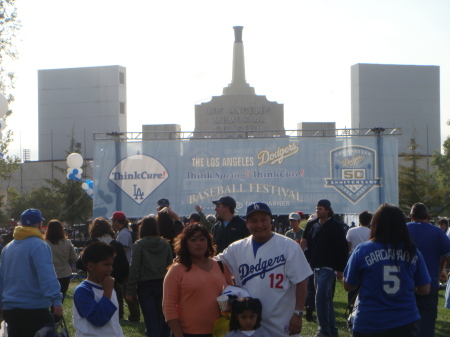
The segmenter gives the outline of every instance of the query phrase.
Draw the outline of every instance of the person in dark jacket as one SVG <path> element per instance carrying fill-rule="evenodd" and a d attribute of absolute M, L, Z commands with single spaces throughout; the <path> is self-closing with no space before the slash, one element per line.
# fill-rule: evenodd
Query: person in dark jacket
<path fill-rule="evenodd" d="M 338 336 L 338 331 L 336 325 L 333 298 L 333 284 L 336 278 L 341 281 L 348 257 L 348 246 L 343 225 L 332 218 L 334 214 L 329 200 L 323 199 L 318 201 L 316 208 L 317 219 L 307 225 L 303 236 L 306 240 L 308 260 L 312 269 L 314 270 L 314 282 L 316 293 L 315 301 L 317 317 L 319 326 L 318 329 L 317 337 L 334 336 Z"/>
<path fill-rule="evenodd" d="M 136 293 L 144 318 L 147 336 L 151 336 L 168 337 L 170 333 L 169 327 L 166 323 L 162 310 L 163 286 L 163 282 L 167 269 L 172 263 L 173 257 L 171 247 L 167 240 L 160 237 L 156 220 L 148 216 L 142 219 L 139 224 L 139 240 L 133 244 L 130 271 L 127 285 L 126 294 L 127 301 L 132 301 Z"/>
<path fill-rule="evenodd" d="M 235 215 L 236 202 L 231 196 L 225 196 L 217 200 L 213 201 L 218 221 L 211 230 L 214 238 L 214 241 L 217 246 L 217 253 L 221 253 L 232 243 L 249 236 L 250 234 L 245 221 L 240 217 Z"/>

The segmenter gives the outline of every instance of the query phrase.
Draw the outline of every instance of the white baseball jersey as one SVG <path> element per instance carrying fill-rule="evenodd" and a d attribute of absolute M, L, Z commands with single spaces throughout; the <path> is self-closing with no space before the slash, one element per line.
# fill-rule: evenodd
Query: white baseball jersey
<path fill-rule="evenodd" d="M 295 309 L 296 295 L 296 285 L 306 279 L 312 272 L 300 247 L 296 242 L 287 237 L 274 233 L 271 239 L 262 245 L 254 257 L 252 242 L 252 236 L 233 243 L 218 257 L 224 261 L 235 278 L 236 285 L 247 290 L 253 298 L 258 298 L 262 303 L 262 326 L 269 336 L 279 336 L 288 335 L 289 323 Z"/>

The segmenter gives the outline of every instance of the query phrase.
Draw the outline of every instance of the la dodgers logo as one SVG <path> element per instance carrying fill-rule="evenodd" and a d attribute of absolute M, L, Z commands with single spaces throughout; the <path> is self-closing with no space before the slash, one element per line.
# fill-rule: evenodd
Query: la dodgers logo
<path fill-rule="evenodd" d="M 119 162 L 112 170 L 108 178 L 121 189 L 138 204 L 140 204 L 157 188 L 169 177 L 169 175 L 166 169 L 158 160 L 146 155 L 132 155 Z"/>
<path fill-rule="evenodd" d="M 340 193 L 354 204 L 360 200 L 371 190 L 375 187 L 381 187 L 381 178 L 377 178 L 377 168 L 376 151 L 368 147 L 353 145 L 348 146 L 335 149 L 330 152 L 330 172 L 331 178 L 325 178 L 326 182 L 325 187 L 333 187 Z"/>
<path fill-rule="evenodd" d="M 248 281 L 257 276 L 258 276 L 262 279 L 265 278 L 266 273 L 270 271 L 286 264 L 286 260 L 283 254 L 282 255 L 262 261 L 260 257 L 259 262 L 253 265 L 243 264 L 239 265 L 239 270 L 240 278 L 242 281 L 242 285 L 245 285 Z"/>

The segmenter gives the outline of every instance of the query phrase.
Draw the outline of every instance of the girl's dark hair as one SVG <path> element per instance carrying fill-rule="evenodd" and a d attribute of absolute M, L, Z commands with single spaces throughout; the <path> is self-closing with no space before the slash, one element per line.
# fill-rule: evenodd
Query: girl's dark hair
<path fill-rule="evenodd" d="M 115 249 L 114 247 L 103 242 L 96 241 L 91 243 L 84 248 L 81 257 L 82 262 L 87 269 L 88 262 L 97 263 L 106 260 L 111 257 L 114 257 L 115 253 Z"/>
<path fill-rule="evenodd" d="M 158 212 L 158 213 L 155 218 L 158 225 L 159 235 L 164 238 L 168 240 L 172 245 L 177 234 L 177 232 L 175 226 L 175 221 L 171 214 L 163 209 L 163 211 Z"/>
<path fill-rule="evenodd" d="M 260 326 L 262 311 L 262 305 L 259 299 L 248 297 L 244 297 L 246 298 L 237 299 L 233 301 L 232 305 L 230 323 L 230 331 L 236 331 L 240 329 L 238 318 L 237 316 L 242 313 L 246 310 L 250 310 L 257 315 L 256 323 L 253 329 L 257 330 Z"/>
<path fill-rule="evenodd" d="M 67 239 L 64 229 L 60 221 L 54 219 L 48 222 L 46 231 L 44 235 L 44 240 L 47 240 L 56 245 L 60 241 L 66 239 Z"/>
<path fill-rule="evenodd" d="M 388 244 L 390 244 L 394 252 L 393 256 L 397 265 L 398 265 L 397 255 L 397 251 L 400 247 L 404 251 L 408 252 L 408 256 L 404 259 L 410 263 L 416 254 L 416 247 L 411 238 L 406 225 L 406 219 L 401 209 L 394 205 L 385 203 L 379 207 L 373 216 L 370 237 L 371 240 L 385 245 L 385 250 Z"/>
<path fill-rule="evenodd" d="M 175 240 L 174 246 L 176 257 L 175 262 L 183 264 L 187 269 L 185 270 L 189 271 L 192 266 L 192 260 L 189 252 L 187 243 L 188 239 L 192 237 L 196 232 L 200 231 L 203 236 L 207 239 L 207 249 L 205 253 L 205 257 L 211 257 L 215 256 L 216 251 L 213 243 L 213 239 L 209 231 L 202 224 L 197 223 L 195 224 L 191 224 L 185 227 L 181 234 L 179 234 Z"/>
<path fill-rule="evenodd" d="M 99 217 L 94 219 L 90 225 L 89 230 L 89 235 L 93 238 L 97 238 L 101 237 L 105 235 L 110 235 L 113 239 L 115 236 L 114 232 L 112 229 L 111 225 L 108 220 L 105 219 L 101 217 Z"/>
<path fill-rule="evenodd" d="M 139 230 L 139 237 L 140 239 L 147 236 L 159 236 L 159 232 L 156 220 L 153 217 L 147 216 L 140 220 L 138 224 Z"/>

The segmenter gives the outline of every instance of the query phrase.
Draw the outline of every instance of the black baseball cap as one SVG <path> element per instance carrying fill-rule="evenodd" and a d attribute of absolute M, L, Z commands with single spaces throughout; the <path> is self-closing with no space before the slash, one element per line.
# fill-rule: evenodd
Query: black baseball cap
<path fill-rule="evenodd" d="M 217 200 L 213 201 L 212 202 L 212 203 L 218 205 L 216 204 L 221 204 L 225 206 L 227 206 L 234 210 L 236 207 L 236 203 L 235 199 L 229 196 L 224 196 Z"/>
<path fill-rule="evenodd" d="M 159 199 L 157 203 L 157 206 L 165 207 L 169 207 L 170 205 L 170 203 L 168 199 L 164 198 L 160 199 Z"/>

